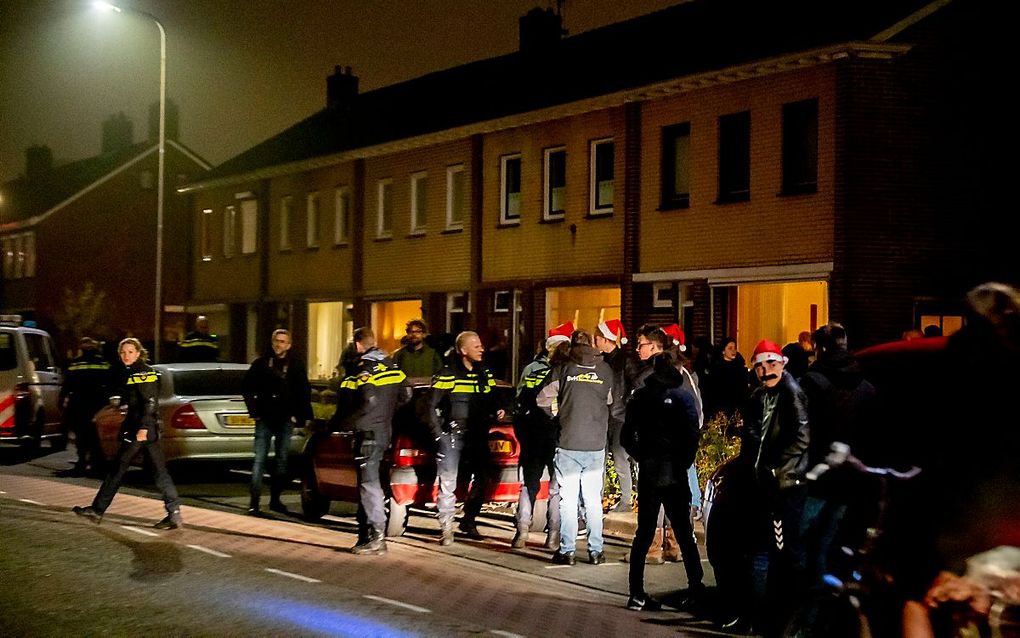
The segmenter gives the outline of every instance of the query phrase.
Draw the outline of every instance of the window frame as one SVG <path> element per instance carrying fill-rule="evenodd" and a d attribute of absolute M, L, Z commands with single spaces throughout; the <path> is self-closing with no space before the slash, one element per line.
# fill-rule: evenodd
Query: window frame
<path fill-rule="evenodd" d="M 241 255 L 249 255 L 257 253 L 258 249 L 258 200 L 253 198 L 240 200 L 241 223 L 240 252 Z"/>
<path fill-rule="evenodd" d="M 521 153 L 512 153 L 500 156 L 500 225 L 507 226 L 519 225 L 521 222 L 523 202 L 522 203 L 523 162 Z M 517 170 L 517 184 L 516 197 L 517 211 L 514 215 L 510 211 L 511 203 L 510 199 L 511 195 L 508 171 L 508 167 L 512 162 L 516 162 Z"/>
<path fill-rule="evenodd" d="M 306 248 L 310 250 L 318 249 L 320 245 L 321 207 L 321 195 L 319 191 L 313 191 L 306 194 Z"/>
<path fill-rule="evenodd" d="M 349 240 L 350 194 L 350 188 L 347 186 L 337 186 L 334 190 L 334 217 L 333 240 L 334 246 L 343 246 L 348 244 Z"/>
<path fill-rule="evenodd" d="M 782 170 L 781 195 L 796 195 L 816 193 L 818 189 L 818 142 L 819 110 L 818 97 L 782 104 Z"/>
<path fill-rule="evenodd" d="M 614 205 L 616 193 L 615 184 L 615 163 L 616 157 L 614 136 L 591 140 L 589 144 L 589 208 L 588 215 L 593 217 L 613 215 Z M 612 185 L 613 192 L 609 204 L 599 204 L 600 200 L 598 188 L 598 165 L 599 149 L 609 145 L 612 149 L 612 161 L 611 165 L 613 170 Z"/>
<path fill-rule="evenodd" d="M 660 150 L 661 154 L 660 193 L 660 210 L 668 210 L 686 208 L 690 208 L 690 189 L 692 164 L 691 159 L 691 123 L 688 121 L 665 126 L 661 130 Z M 681 192 L 677 185 L 677 146 L 676 141 L 682 137 L 686 137 L 686 156 L 684 160 L 686 168 L 686 192 Z"/>
<path fill-rule="evenodd" d="M 291 236 L 290 235 L 293 206 L 293 196 L 288 195 L 281 197 L 280 216 L 280 232 L 279 251 L 288 251 L 292 250 Z"/>
<path fill-rule="evenodd" d="M 213 210 L 212 208 L 203 208 L 200 214 L 200 229 L 199 227 L 200 238 L 201 262 L 212 262 L 213 256 L 211 230 L 211 226 Z"/>
<path fill-rule="evenodd" d="M 235 205 L 229 205 L 224 208 L 222 252 L 225 259 L 230 259 L 234 257 L 236 248 L 236 222 L 237 210 Z"/>
<path fill-rule="evenodd" d="M 428 175 L 427 171 L 418 171 L 410 175 L 410 235 L 422 235 L 426 234 L 427 224 L 427 181 Z"/>
<path fill-rule="evenodd" d="M 565 145 L 544 149 L 543 154 L 543 221 L 555 221 L 564 219 L 566 212 L 566 203 L 567 177 L 566 173 L 567 159 L 567 151 Z M 552 157 L 558 154 L 562 154 L 562 186 L 554 187 L 552 180 Z M 561 204 L 562 208 L 553 210 L 554 192 L 555 187 L 562 189 L 561 198 Z"/>
<path fill-rule="evenodd" d="M 391 239 L 393 236 L 393 212 L 392 208 L 393 200 L 393 178 L 382 178 L 377 181 L 376 216 L 376 239 Z M 387 219 L 388 216 L 389 228 L 385 227 Z"/>
<path fill-rule="evenodd" d="M 466 184 L 466 167 L 463 163 L 447 166 L 446 173 L 447 178 L 446 197 L 446 218 L 445 231 L 459 231 L 464 228 Z M 460 198 L 459 207 L 454 206 L 458 204 L 454 186 L 457 180 L 460 180 Z M 454 213 L 457 208 L 459 209 L 461 219 L 457 220 L 453 219 Z"/>
<path fill-rule="evenodd" d="M 718 194 L 716 203 L 730 203 L 751 201 L 751 145 L 752 125 L 751 110 L 745 110 L 719 116 L 718 124 Z M 734 129 L 739 124 L 741 128 Z"/>

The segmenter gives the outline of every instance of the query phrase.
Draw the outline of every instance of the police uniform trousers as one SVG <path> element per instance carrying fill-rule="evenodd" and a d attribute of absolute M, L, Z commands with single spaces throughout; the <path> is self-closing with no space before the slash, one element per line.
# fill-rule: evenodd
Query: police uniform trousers
<path fill-rule="evenodd" d="M 478 436 L 455 431 L 442 433 L 438 443 L 440 456 L 437 460 L 437 469 L 439 481 L 439 493 L 437 501 L 439 521 L 444 525 L 451 525 L 455 514 L 456 498 L 455 494 L 458 484 L 466 484 L 470 479 L 471 483 L 464 507 L 464 522 L 472 522 L 480 511 L 484 501 L 488 480 L 489 453 L 487 436 Z"/>
<path fill-rule="evenodd" d="M 92 503 L 92 509 L 101 514 L 106 511 L 121 485 L 124 476 L 139 451 L 148 456 L 151 463 L 155 484 L 162 494 L 166 512 L 171 513 L 179 511 L 180 503 L 177 492 L 167 469 L 165 458 L 160 443 L 156 441 L 122 441 L 112 469 L 107 475 Z"/>
<path fill-rule="evenodd" d="M 354 455 L 358 464 L 357 473 L 359 496 L 359 504 L 357 518 L 361 540 L 368 540 L 372 531 L 385 536 L 387 518 L 385 508 L 385 495 L 380 474 L 382 460 L 389 443 L 384 434 L 371 431 L 357 431 L 354 436 Z"/>

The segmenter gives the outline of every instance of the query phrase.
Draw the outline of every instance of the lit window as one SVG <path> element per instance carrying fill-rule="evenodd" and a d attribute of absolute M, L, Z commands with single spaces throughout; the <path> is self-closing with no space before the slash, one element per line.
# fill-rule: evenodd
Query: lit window
<path fill-rule="evenodd" d="M 234 255 L 235 247 L 236 217 L 236 208 L 233 206 L 227 206 L 224 212 L 223 229 L 223 251 L 224 257 L 229 258 Z"/>
<path fill-rule="evenodd" d="M 349 207 L 350 200 L 348 187 L 339 187 L 335 190 L 334 199 L 335 208 L 334 213 L 334 245 L 340 245 L 344 244 L 348 241 Z"/>
<path fill-rule="evenodd" d="M 615 147 L 614 142 L 611 138 L 591 141 L 590 158 L 590 214 L 595 215 L 608 214 L 613 212 L 615 164 Z"/>
<path fill-rule="evenodd" d="M 423 172 L 411 174 L 411 195 L 410 226 L 412 234 L 422 234 L 426 231 L 427 211 L 427 205 L 426 201 L 427 191 L 427 174 Z"/>
<path fill-rule="evenodd" d="M 521 210 L 521 154 L 502 156 L 501 161 L 501 211 L 500 222 L 504 224 L 516 224 L 520 222 Z"/>
<path fill-rule="evenodd" d="M 393 233 L 392 223 L 393 219 L 392 214 L 392 200 L 393 180 L 388 178 L 384 179 L 378 181 L 377 204 L 377 238 L 391 238 Z"/>
<path fill-rule="evenodd" d="M 545 184 L 544 195 L 544 218 L 548 220 L 553 219 L 562 219 L 565 213 L 566 200 L 566 151 L 564 147 L 544 150 L 544 180 Z"/>
<path fill-rule="evenodd" d="M 447 167 L 447 212 L 446 229 L 451 230 L 463 228 L 465 203 L 465 172 L 463 164 Z"/>
<path fill-rule="evenodd" d="M 306 217 L 306 244 L 308 248 L 317 248 L 319 244 L 320 194 L 317 192 L 307 194 Z"/>

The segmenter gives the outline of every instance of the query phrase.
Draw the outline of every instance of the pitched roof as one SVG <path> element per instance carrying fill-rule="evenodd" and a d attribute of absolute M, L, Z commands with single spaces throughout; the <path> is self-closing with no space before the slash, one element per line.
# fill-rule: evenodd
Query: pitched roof
<path fill-rule="evenodd" d="M 928 6 L 942 6 L 945 0 L 695 0 L 650 14 L 566 38 L 539 52 L 517 52 L 448 69 L 357 95 L 348 108 L 326 108 L 227 161 L 184 190 L 189 190 L 263 169 L 362 148 L 564 104 L 678 78 L 841 43 L 870 41 L 878 35 L 896 35 L 893 26 Z"/>
<path fill-rule="evenodd" d="M 45 174 L 33 179 L 23 176 L 0 185 L 3 201 L 0 205 L 0 230 L 23 225 L 18 223 L 43 215 L 87 190 L 92 186 L 145 156 L 156 151 L 157 145 L 150 141 L 143 141 L 119 150 L 55 166 Z M 208 168 L 210 164 L 176 141 L 167 139 L 167 145 L 176 147 L 203 168 Z"/>

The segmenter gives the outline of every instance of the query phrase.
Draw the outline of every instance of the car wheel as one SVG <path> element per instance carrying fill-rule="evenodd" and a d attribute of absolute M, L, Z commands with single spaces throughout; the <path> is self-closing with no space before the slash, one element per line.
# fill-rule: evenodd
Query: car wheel
<path fill-rule="evenodd" d="M 548 500 L 540 500 L 536 499 L 532 512 L 532 518 L 530 530 L 536 532 L 541 532 L 546 529 L 548 516 Z"/>
<path fill-rule="evenodd" d="M 330 504 L 330 500 L 326 498 L 319 492 L 312 463 L 309 462 L 302 473 L 301 486 L 301 503 L 302 513 L 305 519 L 309 521 L 317 521 L 329 512 Z"/>
<path fill-rule="evenodd" d="M 407 527 L 408 515 L 408 509 L 407 505 L 400 505 L 392 498 L 388 499 L 386 530 L 386 536 L 391 537 L 399 536 L 403 535 Z"/>

